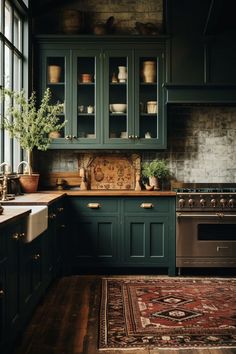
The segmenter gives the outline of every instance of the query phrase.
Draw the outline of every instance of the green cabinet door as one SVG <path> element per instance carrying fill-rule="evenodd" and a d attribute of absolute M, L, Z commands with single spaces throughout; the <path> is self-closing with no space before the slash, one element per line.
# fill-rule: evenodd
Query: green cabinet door
<path fill-rule="evenodd" d="M 20 292 L 20 285 L 24 276 L 23 272 L 21 272 L 21 261 L 23 249 L 23 245 L 22 238 L 25 231 L 24 223 L 20 221 L 16 223 L 9 226 L 8 233 L 8 250 L 7 273 L 7 312 L 6 330 L 10 333 L 10 338 L 15 338 L 16 334 L 19 330 L 20 326 L 20 316 L 22 300 L 22 295 Z"/>
<path fill-rule="evenodd" d="M 118 250 L 117 235 L 118 225 L 116 217 L 102 216 L 93 216 L 85 217 L 81 216 L 77 221 L 73 223 L 71 246 L 72 246 L 72 250 L 73 268 L 77 266 L 95 266 L 99 267 L 106 266 L 110 264 L 114 265 L 117 261 L 117 254 Z"/>
<path fill-rule="evenodd" d="M 71 63 L 70 51 L 63 48 L 59 50 L 55 49 L 51 49 L 50 45 L 50 49 L 44 50 L 43 48 L 40 52 L 38 69 L 37 73 L 41 79 L 38 85 L 39 89 L 42 94 L 48 87 L 51 92 L 51 103 L 54 104 L 58 103 L 58 102 L 62 104 L 62 109 L 60 114 L 58 117 L 60 122 L 67 120 L 65 127 L 58 133 L 52 133 L 51 137 L 53 138 L 53 141 L 56 145 L 59 144 L 63 146 L 71 143 L 72 131 L 72 105 L 68 103 L 71 102 L 72 91 L 71 76 L 71 68 L 70 61 Z M 54 73 L 55 69 L 57 72 L 57 77 Z"/>
<path fill-rule="evenodd" d="M 134 266 L 145 266 L 152 267 L 164 266 L 168 267 L 169 263 L 168 236 L 168 217 L 148 216 L 126 216 L 124 219 L 124 262 Z"/>
<path fill-rule="evenodd" d="M 20 293 L 20 299 L 21 303 L 20 305 L 21 311 L 26 317 L 30 315 L 32 310 L 33 309 L 41 291 L 43 279 L 42 274 L 42 260 L 43 256 L 42 247 L 42 236 L 39 236 L 31 242 L 24 244 L 22 248 L 22 256 L 20 262 L 21 277 L 21 281 L 19 285 Z"/>
<path fill-rule="evenodd" d="M 3 349 L 3 344 L 5 340 L 6 332 L 6 304 L 7 296 L 6 298 L 7 292 L 6 293 L 7 285 L 7 238 L 8 236 L 7 227 L 5 227 L 0 229 L 0 352 L 3 352 L 2 347 Z"/>

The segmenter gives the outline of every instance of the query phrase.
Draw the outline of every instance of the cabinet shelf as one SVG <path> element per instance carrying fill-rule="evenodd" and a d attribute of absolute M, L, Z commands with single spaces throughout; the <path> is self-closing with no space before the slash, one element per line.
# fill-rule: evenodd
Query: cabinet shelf
<path fill-rule="evenodd" d="M 78 116 L 93 116 L 96 114 L 92 113 L 78 113 Z"/>
<path fill-rule="evenodd" d="M 78 86 L 94 86 L 95 84 L 95 82 L 88 83 L 84 83 L 78 82 Z"/>
<path fill-rule="evenodd" d="M 65 82 L 61 82 L 55 83 L 48 82 L 47 85 L 50 86 L 64 86 L 65 84 Z"/>

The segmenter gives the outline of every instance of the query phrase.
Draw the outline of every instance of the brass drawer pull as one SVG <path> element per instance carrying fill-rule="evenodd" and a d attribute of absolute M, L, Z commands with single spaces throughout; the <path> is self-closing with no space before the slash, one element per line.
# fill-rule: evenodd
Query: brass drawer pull
<path fill-rule="evenodd" d="M 140 206 L 140 208 L 146 209 L 150 209 L 154 207 L 154 204 L 150 203 L 142 203 Z"/>
<path fill-rule="evenodd" d="M 101 207 L 102 206 L 98 203 L 88 203 L 87 206 L 88 208 L 93 209 L 97 209 Z"/>

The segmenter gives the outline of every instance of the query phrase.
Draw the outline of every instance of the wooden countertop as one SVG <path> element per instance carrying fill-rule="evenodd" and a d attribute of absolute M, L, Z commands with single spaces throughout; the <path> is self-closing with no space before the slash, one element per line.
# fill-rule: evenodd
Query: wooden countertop
<path fill-rule="evenodd" d="M 71 197 L 72 196 L 89 196 L 94 197 L 116 196 L 145 197 L 149 196 L 170 197 L 170 196 L 175 197 L 176 193 L 172 191 L 140 191 L 112 190 L 114 191 L 108 190 L 88 190 L 84 191 L 78 190 L 65 190 L 61 191 L 42 191 L 34 193 L 30 193 L 20 196 L 16 196 L 15 199 L 1 202 L 2 205 L 26 205 L 24 206 L 31 205 L 49 205 L 54 202 L 67 195 Z"/>
<path fill-rule="evenodd" d="M 16 208 L 9 208 L 6 206 L 4 206 L 3 214 L 0 215 L 0 228 L 18 220 L 19 219 L 24 217 L 28 215 L 31 211 L 31 209 L 26 207 L 23 209 L 19 210 Z"/>
<path fill-rule="evenodd" d="M 69 190 L 65 193 L 69 196 L 125 196 L 135 197 L 140 196 L 144 197 L 151 196 L 158 196 L 165 197 L 176 196 L 176 192 L 170 191 L 148 191 L 144 190 L 140 191 L 118 190 L 89 190 L 85 191 L 75 190 Z"/>
<path fill-rule="evenodd" d="M 20 196 L 16 196 L 15 199 L 1 202 L 2 205 L 30 205 L 49 205 L 54 202 L 66 195 L 67 194 L 63 191 L 57 192 L 46 191 L 48 192 L 43 193 L 45 192 L 28 193 Z"/>

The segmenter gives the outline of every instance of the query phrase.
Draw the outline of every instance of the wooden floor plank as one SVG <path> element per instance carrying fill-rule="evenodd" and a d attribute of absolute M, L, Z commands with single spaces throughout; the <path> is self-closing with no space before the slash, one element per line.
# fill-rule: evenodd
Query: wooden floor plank
<path fill-rule="evenodd" d="M 78 276 L 69 276 L 58 279 L 51 287 L 44 298 L 39 305 L 31 321 L 27 327 L 23 336 L 19 340 L 12 354 L 126 354 L 225 354 L 236 354 L 236 349 L 200 349 L 176 350 L 156 349 L 150 350 L 146 349 L 138 350 L 98 350 L 98 324 L 100 300 L 101 288 L 101 275 L 82 275 Z"/>

